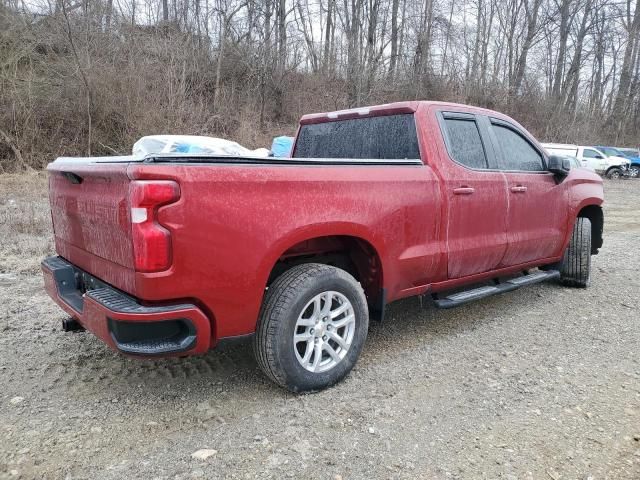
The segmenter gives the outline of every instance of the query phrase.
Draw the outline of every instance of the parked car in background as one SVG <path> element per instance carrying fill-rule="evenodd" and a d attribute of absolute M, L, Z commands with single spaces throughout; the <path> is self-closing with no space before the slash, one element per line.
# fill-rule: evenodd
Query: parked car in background
<path fill-rule="evenodd" d="M 569 144 L 553 143 L 542 143 L 543 148 L 551 155 L 555 155 L 566 156 L 577 158 L 578 152 L 578 145 Z"/>
<path fill-rule="evenodd" d="M 577 158 L 580 160 L 582 166 L 589 167 L 599 174 L 611 179 L 618 179 L 629 175 L 629 168 L 630 162 L 625 156 L 608 155 L 602 151 L 599 147 L 587 146 L 578 146 Z"/>
<path fill-rule="evenodd" d="M 618 150 L 623 153 L 625 157 L 629 159 L 631 163 L 629 168 L 630 176 L 634 178 L 640 178 L 640 150 L 636 148 L 618 148 Z"/>
<path fill-rule="evenodd" d="M 620 147 L 615 147 L 623 153 L 629 158 L 634 157 L 640 157 L 640 149 L 636 148 Z"/>
<path fill-rule="evenodd" d="M 587 165 L 583 165 L 577 157 L 579 146 L 571 144 L 549 143 L 541 143 L 542 146 L 549 155 L 555 155 L 567 159 L 570 163 L 572 168 L 584 168 L 592 171 L 596 171 Z"/>

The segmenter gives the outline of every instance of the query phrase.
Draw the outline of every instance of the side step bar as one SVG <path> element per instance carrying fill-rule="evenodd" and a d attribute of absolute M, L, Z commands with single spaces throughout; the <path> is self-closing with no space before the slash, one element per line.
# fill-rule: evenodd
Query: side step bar
<path fill-rule="evenodd" d="M 501 282 L 497 282 L 494 286 L 485 286 L 453 294 L 442 298 L 438 298 L 434 295 L 433 302 L 439 308 L 446 309 L 456 307 L 467 303 L 494 295 L 515 290 L 526 285 L 530 285 L 553 279 L 560 278 L 560 272 L 556 270 L 547 270 L 525 275 Z"/>

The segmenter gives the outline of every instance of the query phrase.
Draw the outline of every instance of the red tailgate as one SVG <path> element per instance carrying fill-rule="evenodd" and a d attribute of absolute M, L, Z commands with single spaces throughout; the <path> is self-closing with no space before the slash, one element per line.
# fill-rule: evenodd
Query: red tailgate
<path fill-rule="evenodd" d="M 74 264 L 117 288 L 132 293 L 135 288 L 134 259 L 128 199 L 129 179 L 126 173 L 128 163 L 89 163 L 74 161 L 66 162 L 57 161 L 49 165 L 49 192 L 56 248 L 58 254 Z"/>

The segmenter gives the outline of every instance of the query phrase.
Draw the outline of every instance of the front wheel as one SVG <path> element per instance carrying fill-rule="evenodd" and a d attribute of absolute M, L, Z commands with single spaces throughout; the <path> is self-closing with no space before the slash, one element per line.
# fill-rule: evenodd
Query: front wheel
<path fill-rule="evenodd" d="M 609 179 L 616 180 L 622 178 L 622 170 L 619 168 L 616 167 L 609 169 L 606 174 L 606 177 Z"/>
<path fill-rule="evenodd" d="M 588 218 L 578 217 L 575 223 L 571 239 L 560 266 L 561 281 L 564 285 L 585 288 L 589 285 L 590 281 L 591 257 L 591 223 Z"/>
<path fill-rule="evenodd" d="M 640 178 L 640 165 L 632 165 L 629 170 L 630 177 L 635 178 Z"/>
<path fill-rule="evenodd" d="M 269 287 L 265 297 L 254 339 L 254 351 L 258 364 L 267 376 L 276 383 L 294 392 L 318 391 L 342 380 L 354 366 L 364 345 L 368 329 L 368 308 L 362 287 L 349 273 L 336 267 L 320 264 L 304 264 L 291 268 L 276 279 Z"/>

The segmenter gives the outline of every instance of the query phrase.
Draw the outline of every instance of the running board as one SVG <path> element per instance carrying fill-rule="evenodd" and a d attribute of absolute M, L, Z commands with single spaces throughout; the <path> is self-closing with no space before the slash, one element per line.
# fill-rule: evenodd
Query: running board
<path fill-rule="evenodd" d="M 440 308 L 446 309 L 455 307 L 494 295 L 512 291 L 526 285 L 530 285 L 553 279 L 560 278 L 560 272 L 556 270 L 547 270 L 528 274 L 498 283 L 491 286 L 485 286 L 453 294 L 442 298 L 438 298 L 434 296 L 433 300 L 436 306 Z"/>

